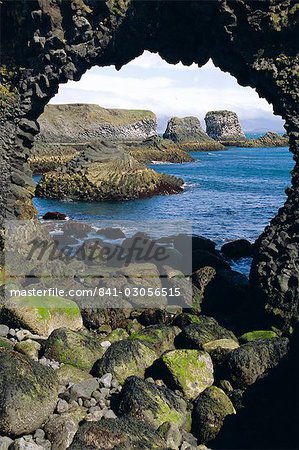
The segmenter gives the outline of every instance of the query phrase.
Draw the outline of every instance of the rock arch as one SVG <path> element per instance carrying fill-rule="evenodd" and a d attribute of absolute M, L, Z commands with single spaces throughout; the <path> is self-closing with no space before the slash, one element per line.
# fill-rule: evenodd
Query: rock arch
<path fill-rule="evenodd" d="M 258 240 L 258 253 L 252 265 L 251 279 L 259 294 L 270 323 L 290 331 L 298 318 L 299 265 L 298 257 L 299 250 L 299 126 L 298 103 L 298 49 L 296 37 L 298 33 L 298 2 L 291 0 L 281 1 L 230 0 L 204 1 L 80 0 L 1 0 L 1 47 L 0 124 L 1 138 L 0 172 L 1 192 L 0 196 L 1 218 L 32 218 L 35 212 L 31 202 L 33 194 L 32 176 L 27 161 L 28 151 L 39 129 L 36 121 L 51 98 L 58 90 L 59 84 L 72 79 L 77 80 L 93 65 L 103 66 L 112 64 L 119 68 L 146 50 L 159 53 L 162 58 L 173 64 L 181 61 L 185 66 L 196 62 L 200 68 L 211 58 L 216 66 L 236 77 L 241 85 L 253 87 L 273 105 L 275 113 L 283 116 L 290 139 L 290 150 L 294 153 L 295 166 L 292 172 L 291 186 L 287 190 L 287 201 Z"/>

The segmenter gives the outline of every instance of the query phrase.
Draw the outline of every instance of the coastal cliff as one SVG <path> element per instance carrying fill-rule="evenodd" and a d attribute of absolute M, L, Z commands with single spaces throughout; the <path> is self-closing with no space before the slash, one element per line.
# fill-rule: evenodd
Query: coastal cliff
<path fill-rule="evenodd" d="M 46 105 L 45 111 L 39 119 L 40 127 L 40 139 L 45 142 L 65 143 L 82 142 L 98 139 L 113 140 L 128 140 L 143 139 L 156 134 L 156 116 L 152 111 L 142 110 L 108 109 L 92 104 L 67 104 L 51 105 Z"/>

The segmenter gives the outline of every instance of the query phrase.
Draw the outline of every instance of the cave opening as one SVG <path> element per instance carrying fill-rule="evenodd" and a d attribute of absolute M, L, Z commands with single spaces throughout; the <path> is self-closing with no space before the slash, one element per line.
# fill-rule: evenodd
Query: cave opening
<path fill-rule="evenodd" d="M 72 219 L 87 220 L 95 222 L 130 220 L 137 221 L 140 216 L 148 220 L 170 220 L 174 218 L 184 218 L 193 222 L 193 233 L 213 239 L 220 248 L 225 242 L 244 238 L 254 242 L 285 199 L 284 190 L 287 185 L 291 162 L 291 157 L 286 146 L 271 148 L 270 141 L 251 149 L 242 147 L 242 142 L 229 142 L 229 146 L 221 145 L 219 140 L 207 141 L 205 118 L 208 111 L 223 110 L 237 113 L 241 131 L 251 140 L 260 138 L 267 132 L 278 132 L 281 136 L 284 131 L 282 118 L 274 116 L 272 107 L 251 88 L 240 87 L 235 78 L 215 67 L 211 60 L 201 68 L 194 64 L 187 68 L 181 64 L 169 65 L 156 54 L 146 52 L 126 65 L 118 72 L 114 67 L 93 67 L 78 81 L 71 81 L 61 86 L 57 95 L 53 98 L 40 119 L 41 135 L 37 138 L 31 159 L 36 181 L 40 180 L 39 172 L 49 172 L 77 157 L 89 142 L 96 144 L 103 139 L 121 144 L 136 140 L 137 146 L 154 135 L 161 140 L 172 117 L 192 117 L 200 121 L 185 125 L 186 130 L 179 130 L 180 135 L 170 136 L 164 150 L 162 140 L 158 152 L 154 142 L 136 149 L 136 143 L 126 148 L 131 155 L 157 172 L 176 176 L 184 180 L 184 190 L 180 195 L 162 196 L 118 202 L 119 198 L 93 200 L 86 198 L 69 198 L 67 192 L 60 197 L 56 191 L 52 196 L 44 191 L 33 200 L 40 217 L 52 210 L 64 213 Z M 248 275 L 251 258 L 236 264 L 237 268 Z M 183 140 L 187 129 L 188 139 L 195 142 L 187 144 Z M 117 113 L 126 113 L 133 117 L 120 118 Z M 203 136 L 199 136 L 196 127 L 200 127 Z M 137 118 L 132 116 L 134 111 L 141 115 Z M 232 136 L 240 141 L 244 137 Z M 153 114 L 148 121 L 147 113 Z M 112 122 L 114 113 L 117 122 Z M 179 149 L 187 150 L 178 154 Z M 168 147 L 171 140 L 173 147 Z"/>

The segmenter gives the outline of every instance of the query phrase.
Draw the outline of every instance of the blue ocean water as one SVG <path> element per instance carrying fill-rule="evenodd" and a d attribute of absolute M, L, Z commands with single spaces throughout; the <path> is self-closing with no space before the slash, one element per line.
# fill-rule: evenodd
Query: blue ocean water
<path fill-rule="evenodd" d="M 293 163 L 291 155 L 287 147 L 282 148 L 232 148 L 222 151 L 191 153 L 196 162 L 179 164 L 156 164 L 151 166 L 157 171 L 175 175 L 184 179 L 186 184 L 183 193 L 169 196 L 159 196 L 147 199 L 118 202 L 101 202 L 93 203 L 70 201 L 60 201 L 34 198 L 34 203 L 40 216 L 49 211 L 58 211 L 66 213 L 71 219 L 97 222 L 101 226 L 108 220 L 116 221 L 129 220 L 138 222 L 147 221 L 167 220 L 172 221 L 186 219 L 192 222 L 193 232 L 211 238 L 219 245 L 228 240 L 244 238 L 254 241 L 275 214 L 286 198 L 284 191 L 290 182 L 290 173 Z"/>

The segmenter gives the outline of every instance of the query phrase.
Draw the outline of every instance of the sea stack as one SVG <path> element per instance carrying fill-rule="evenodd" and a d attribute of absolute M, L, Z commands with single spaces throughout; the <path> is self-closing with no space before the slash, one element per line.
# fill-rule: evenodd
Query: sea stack
<path fill-rule="evenodd" d="M 163 136 L 165 139 L 169 139 L 176 143 L 184 150 L 194 151 L 215 150 L 223 149 L 223 146 L 218 142 L 208 136 L 202 128 L 199 119 L 196 117 L 191 116 L 182 118 L 174 117 L 169 120 L 165 131 Z"/>
<path fill-rule="evenodd" d="M 206 114 L 205 118 L 206 126 L 206 130 L 209 137 L 214 139 L 226 145 L 230 145 L 230 143 L 236 143 L 239 141 L 244 141 L 246 138 L 244 133 L 241 127 L 237 114 L 234 112 L 226 110 L 221 110 L 217 111 L 211 111 Z"/>

